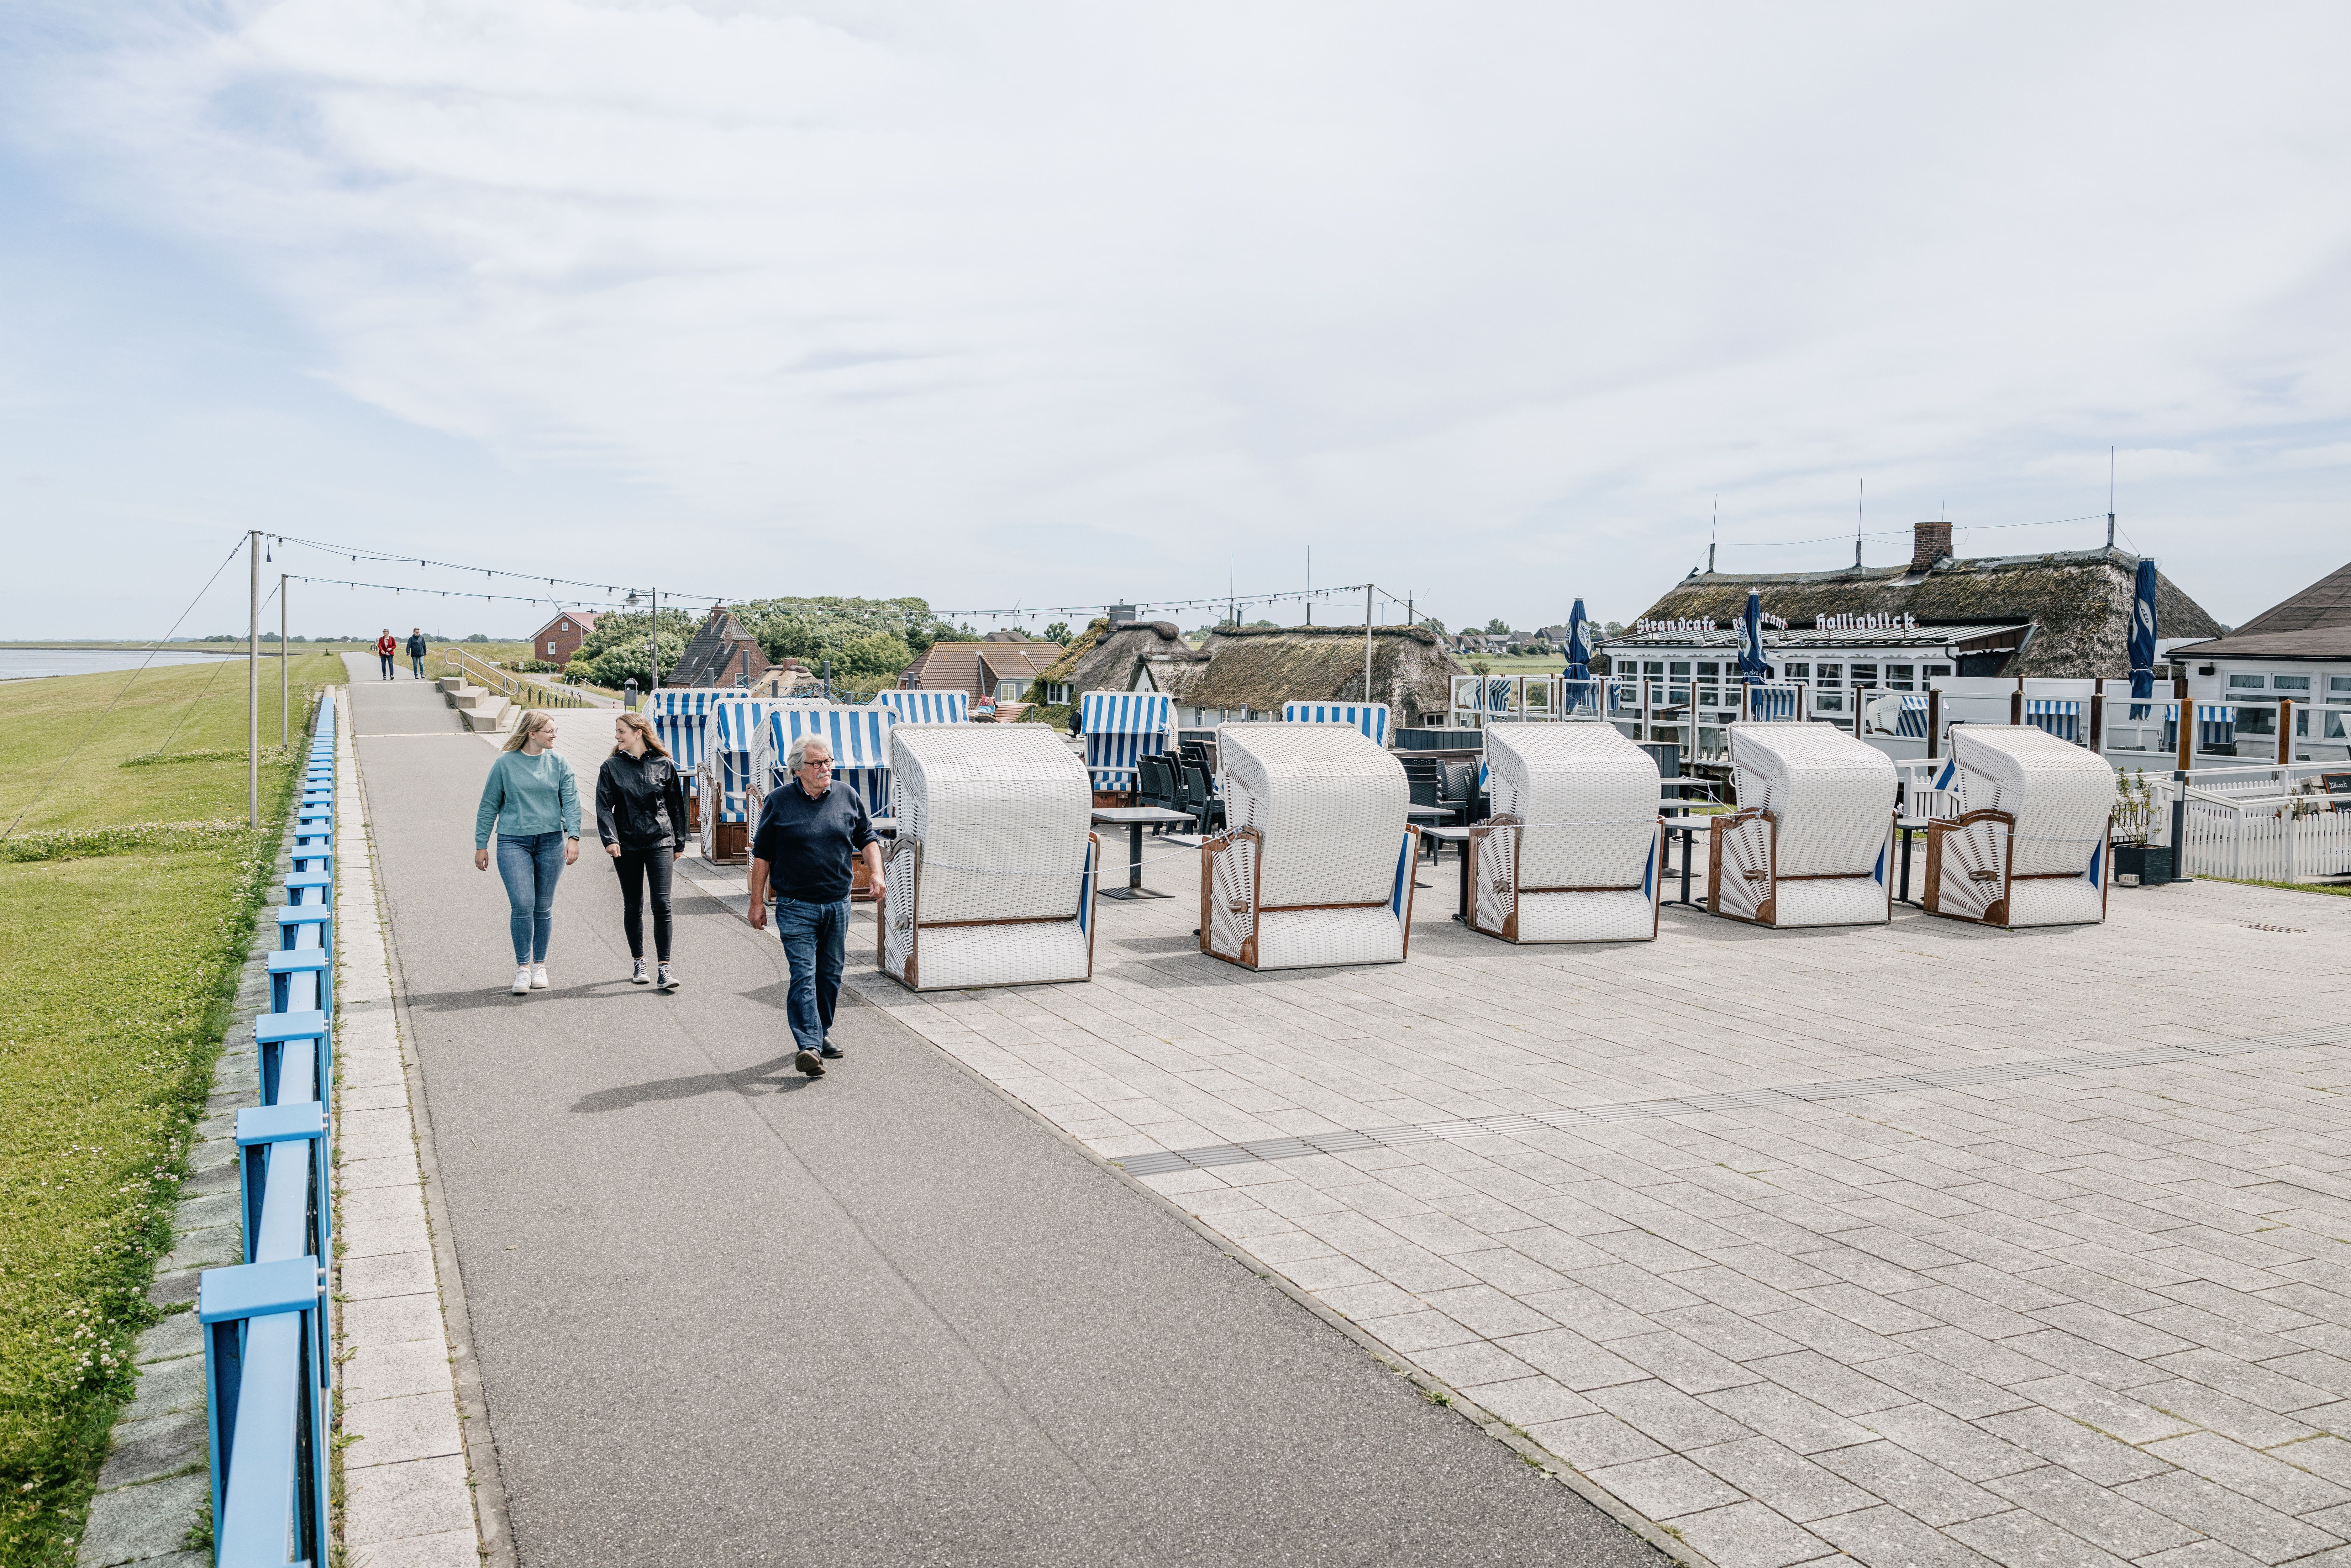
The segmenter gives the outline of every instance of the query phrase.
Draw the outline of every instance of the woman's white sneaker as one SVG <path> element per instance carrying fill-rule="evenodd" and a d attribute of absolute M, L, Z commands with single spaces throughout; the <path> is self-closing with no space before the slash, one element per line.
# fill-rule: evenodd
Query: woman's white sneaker
<path fill-rule="evenodd" d="M 679 982 L 669 963 L 661 963 L 658 967 L 658 986 L 663 992 L 673 992 L 677 987 Z"/>
<path fill-rule="evenodd" d="M 652 983 L 652 978 L 649 974 L 646 961 L 641 957 L 633 961 L 632 982 L 637 985 L 646 985 Z"/>
<path fill-rule="evenodd" d="M 532 987 L 532 970 L 528 966 L 517 967 L 511 989 L 513 994 L 519 995 L 527 994 Z"/>
<path fill-rule="evenodd" d="M 530 972 L 529 989 L 548 989 L 550 984 L 546 965 L 540 964 L 533 966 Z"/>

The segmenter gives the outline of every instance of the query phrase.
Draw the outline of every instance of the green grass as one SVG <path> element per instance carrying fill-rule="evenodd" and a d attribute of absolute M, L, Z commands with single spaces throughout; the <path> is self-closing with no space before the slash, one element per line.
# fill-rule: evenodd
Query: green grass
<path fill-rule="evenodd" d="M 2199 879 L 2271 888 L 2288 891 L 2341 896 L 2351 896 L 2351 882 L 2322 883 L 2296 883 L 2211 877 L 2199 877 Z"/>
<path fill-rule="evenodd" d="M 125 686 L 122 673 L 11 683 L 17 745 L 0 761 L 0 825 L 33 802 L 25 825 L 0 846 L 0 971 L 10 977 L 0 1035 L 0 1565 L 47 1568 L 68 1564 L 113 1419 L 133 1385 L 127 1360 L 134 1335 L 156 1318 L 143 1295 L 156 1260 L 170 1249 L 172 1210 L 192 1127 L 201 1113 L 293 779 L 293 763 L 275 760 L 264 768 L 265 829 L 246 831 L 242 669 L 210 682 L 206 666 L 177 666 L 143 676 L 93 731 L 89 723 Z M 298 714 L 302 685 L 341 678 L 339 660 L 295 660 Z M 166 750 L 216 754 L 167 766 L 121 764 Z M 266 683 L 265 742 L 277 741 L 277 682 Z M 82 748 L 37 802 L 34 793 L 79 739 Z"/>

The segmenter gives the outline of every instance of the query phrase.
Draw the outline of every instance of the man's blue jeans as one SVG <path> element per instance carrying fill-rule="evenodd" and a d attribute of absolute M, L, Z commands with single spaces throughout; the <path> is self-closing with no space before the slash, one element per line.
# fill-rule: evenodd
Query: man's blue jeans
<path fill-rule="evenodd" d="M 498 834 L 496 841 L 496 864 L 509 898 L 511 935 L 517 966 L 545 962 L 551 929 L 551 911 L 557 883 L 564 864 L 566 836 L 560 830 L 528 835 Z"/>
<path fill-rule="evenodd" d="M 814 1051 L 823 1045 L 832 1021 L 844 967 L 846 930 L 852 915 L 848 899 L 830 904 L 809 903 L 778 897 L 775 905 L 775 920 L 790 970 L 786 1015 L 799 1049 Z"/>

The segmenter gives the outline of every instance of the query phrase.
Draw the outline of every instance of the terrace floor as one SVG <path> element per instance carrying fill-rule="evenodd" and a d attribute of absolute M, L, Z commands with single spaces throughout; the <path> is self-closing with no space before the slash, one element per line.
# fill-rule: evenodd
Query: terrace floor
<path fill-rule="evenodd" d="M 1177 852 L 1146 872 L 1170 900 L 1102 904 L 1092 985 L 913 996 L 872 969 L 870 921 L 853 939 L 851 984 L 868 999 L 1219 1233 L 1722 1568 L 1855 1561 L 1875 1565 L 2351 1563 L 2351 901 L 2213 883 L 2115 892 L 2105 926 L 2002 935 L 1899 911 L 1889 927 L 1779 934 L 1668 909 L 1656 944 L 1513 949 L 1454 924 L 1455 864 L 1424 869 L 1408 964 L 1251 976 L 1196 952 L 1197 861 Z M 721 894 L 737 875 L 696 864 L 692 875 Z"/>

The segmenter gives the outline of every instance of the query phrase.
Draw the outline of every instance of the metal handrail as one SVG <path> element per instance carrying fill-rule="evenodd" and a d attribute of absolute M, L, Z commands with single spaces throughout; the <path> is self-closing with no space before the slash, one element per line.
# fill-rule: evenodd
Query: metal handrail
<path fill-rule="evenodd" d="M 444 664 L 454 665 L 460 677 L 505 696 L 520 708 L 569 708 L 618 706 L 616 703 L 577 689 L 534 680 L 485 661 L 456 646 L 444 644 L 441 650 Z"/>

